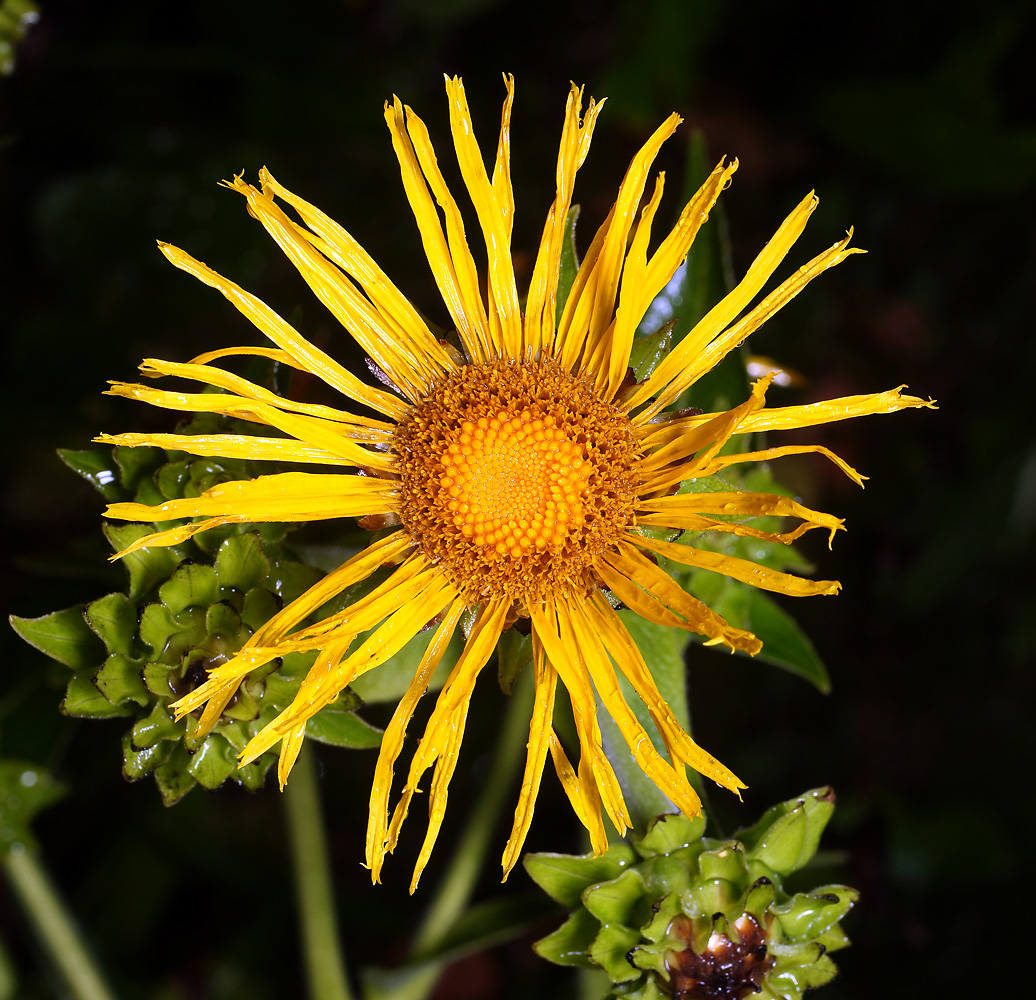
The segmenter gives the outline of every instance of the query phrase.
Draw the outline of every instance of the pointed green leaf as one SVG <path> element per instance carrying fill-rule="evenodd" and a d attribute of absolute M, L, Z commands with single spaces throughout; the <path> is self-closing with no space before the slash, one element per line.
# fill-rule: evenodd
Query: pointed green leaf
<path fill-rule="evenodd" d="M 92 602 L 86 606 L 84 613 L 87 623 L 104 643 L 110 653 L 132 655 L 134 642 L 138 626 L 138 607 L 121 592 L 116 592 Z"/>
<path fill-rule="evenodd" d="M 352 712 L 330 711 L 326 709 L 311 717 L 306 726 L 306 735 L 320 742 L 334 746 L 356 749 L 367 749 L 381 746 L 382 731 L 372 726 Z"/>
<path fill-rule="evenodd" d="M 60 707 L 63 714 L 73 717 L 94 718 L 109 718 L 122 717 L 132 714 L 132 706 L 116 706 L 106 699 L 94 684 L 93 668 L 74 674 L 67 687 L 65 696 Z"/>
<path fill-rule="evenodd" d="M 756 635 L 763 642 L 763 649 L 757 654 L 756 659 L 784 668 L 810 682 L 822 693 L 829 693 L 831 687 L 829 675 L 812 642 L 790 615 L 767 594 L 754 588 L 745 587 L 748 595 L 745 627 Z"/>
<path fill-rule="evenodd" d="M 558 965 L 574 967 L 592 968 L 593 964 L 589 957 L 589 950 L 600 928 L 599 922 L 583 908 L 574 912 L 556 931 L 534 943 L 533 948 L 539 956 Z"/>
<path fill-rule="evenodd" d="M 590 960 L 606 972 L 613 983 L 625 982 L 640 976 L 641 972 L 628 961 L 627 955 L 641 940 L 639 931 L 617 924 L 605 924 L 601 929 L 589 949 Z"/>
<path fill-rule="evenodd" d="M 262 542 L 258 533 L 252 531 L 229 537 L 218 549 L 214 565 L 220 585 L 246 592 L 259 585 L 266 577 L 270 570 L 270 565 L 264 553 Z"/>
<path fill-rule="evenodd" d="M 579 258 L 575 242 L 576 225 L 580 214 L 580 208 L 579 204 L 573 204 L 569 209 L 565 222 L 565 230 L 561 253 L 556 303 L 556 324 L 559 324 L 579 266 Z"/>
<path fill-rule="evenodd" d="M 636 860 L 636 855 L 626 843 L 620 842 L 611 845 L 603 855 L 595 857 L 591 854 L 576 856 L 544 852 L 525 855 L 523 864 L 528 874 L 547 894 L 565 907 L 574 907 L 579 903 L 582 892 L 589 886 L 618 876 L 626 866 Z"/>
<path fill-rule="evenodd" d="M 650 376 L 661 361 L 672 349 L 672 331 L 677 321 L 674 317 L 663 323 L 653 334 L 635 337 L 632 344 L 629 363 L 629 367 L 633 369 L 638 382 L 646 380 Z"/>
<path fill-rule="evenodd" d="M 834 792 L 829 786 L 811 790 L 796 798 L 788 800 L 770 808 L 753 827 L 738 833 L 738 839 L 744 844 L 748 861 L 760 861 L 775 872 L 788 874 L 804 866 L 816 852 L 820 837 L 833 812 L 835 800 Z"/>
<path fill-rule="evenodd" d="M 74 670 L 79 670 L 98 663 L 104 658 L 105 652 L 102 644 L 87 623 L 83 615 L 84 605 L 78 605 L 36 618 L 22 618 L 12 615 L 9 619 L 11 626 L 20 637 L 41 652 Z"/>
<path fill-rule="evenodd" d="M 218 734 L 210 733 L 195 751 L 187 769 L 191 776 L 202 786 L 211 790 L 220 786 L 237 768 L 238 761 L 232 747 Z"/>
<path fill-rule="evenodd" d="M 122 558 L 121 563 L 129 574 L 130 582 L 127 595 L 131 601 L 138 602 L 148 594 L 162 581 L 168 578 L 182 558 L 175 549 L 163 547 L 153 547 L 136 551 Z M 114 551 L 120 551 L 154 530 L 152 525 L 137 523 L 116 523 L 106 522 L 102 527 Z"/>
<path fill-rule="evenodd" d="M 93 449 L 81 450 L 57 449 L 57 454 L 63 462 L 98 490 L 107 501 L 114 502 L 125 499 L 126 493 L 119 482 L 117 465 L 113 460 L 110 449 Z"/>
<path fill-rule="evenodd" d="M 174 805 L 195 786 L 195 780 L 188 770 L 191 759 L 187 751 L 181 743 L 174 746 L 168 758 L 154 770 L 155 780 L 166 806 Z"/>
<path fill-rule="evenodd" d="M 636 914 L 645 894 L 645 884 L 640 872 L 633 868 L 628 868 L 615 878 L 587 888 L 582 895 L 583 906 L 603 924 L 622 924 L 628 926 L 639 926 L 646 914 Z"/>
<path fill-rule="evenodd" d="M 155 469 L 168 460 L 167 453 L 161 449 L 149 446 L 133 447 L 117 446 L 112 449 L 112 456 L 119 470 L 119 480 L 124 489 L 134 494 L 145 479 L 151 482 L 151 476 Z"/>
<path fill-rule="evenodd" d="M 137 660 L 122 654 L 110 655 L 97 673 L 94 682 L 97 688 L 112 705 L 120 706 L 127 702 L 132 702 L 142 707 L 146 706 L 150 700 L 149 694 L 142 677 L 142 664 Z"/>
<path fill-rule="evenodd" d="M 205 607 L 219 600 L 219 583 L 214 569 L 210 566 L 185 560 L 159 589 L 160 598 L 174 616 L 188 607 Z"/>
<path fill-rule="evenodd" d="M 498 664 L 498 681 L 503 692 L 510 695 L 518 675 L 532 660 L 532 643 L 531 636 L 522 635 L 514 627 L 504 632 L 499 639 L 497 648 Z"/>

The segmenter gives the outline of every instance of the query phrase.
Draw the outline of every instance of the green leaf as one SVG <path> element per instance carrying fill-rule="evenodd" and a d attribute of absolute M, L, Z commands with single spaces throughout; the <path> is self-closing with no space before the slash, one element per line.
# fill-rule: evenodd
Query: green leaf
<path fill-rule="evenodd" d="M 603 924 L 638 925 L 644 921 L 636 919 L 637 904 L 641 902 L 645 892 L 645 884 L 640 872 L 633 868 L 628 868 L 615 878 L 590 887 L 583 892 L 582 901 L 587 910 Z"/>
<path fill-rule="evenodd" d="M 170 644 L 170 639 L 181 632 L 185 627 L 175 620 L 168 608 L 162 604 L 154 603 L 146 606 L 141 614 L 139 626 L 140 639 L 150 647 L 155 658 L 162 658 Z"/>
<path fill-rule="evenodd" d="M 767 594 L 754 588 L 747 588 L 748 594 L 745 626 L 763 642 L 763 649 L 757 654 L 756 659 L 781 667 L 809 681 L 822 693 L 827 694 L 831 688 L 830 678 L 811 641 L 792 617 Z"/>
<path fill-rule="evenodd" d="M 119 481 L 118 469 L 109 449 L 93 449 L 81 450 L 57 449 L 57 454 L 63 462 L 98 490 L 107 501 L 114 502 L 125 499 L 126 494 Z"/>
<path fill-rule="evenodd" d="M 322 743 L 340 747 L 356 749 L 367 749 L 381 746 L 382 731 L 370 725 L 354 713 L 325 709 L 314 716 L 306 723 L 306 735 Z"/>
<path fill-rule="evenodd" d="M 173 744 L 169 742 L 161 742 L 151 747 L 139 748 L 134 748 L 130 731 L 126 732 L 122 739 L 123 761 L 123 775 L 127 781 L 137 781 L 144 777 L 167 759 L 171 752 Z"/>
<path fill-rule="evenodd" d="M 565 230 L 560 259 L 559 275 L 556 304 L 556 324 L 559 324 L 579 266 L 579 258 L 575 243 L 575 234 L 576 226 L 580 213 L 580 206 L 576 204 L 570 207 L 565 222 Z"/>
<path fill-rule="evenodd" d="M 501 689 L 505 694 L 510 695 L 518 675 L 532 660 L 532 643 L 531 636 L 522 635 L 514 627 L 502 633 L 497 645 L 498 667 L 498 679 Z"/>
<path fill-rule="evenodd" d="M 237 768 L 238 763 L 234 750 L 227 741 L 217 734 L 210 733 L 196 750 L 191 758 L 187 769 L 190 775 L 202 786 L 211 790 L 220 786 Z"/>
<path fill-rule="evenodd" d="M 354 692 L 367 704 L 398 701 L 407 690 L 424 654 L 427 646 L 434 634 L 434 630 L 429 629 L 416 636 L 395 655 L 380 666 L 360 676 L 350 685 Z M 455 634 L 428 686 L 428 691 L 435 691 L 441 688 L 460 653 L 462 646 L 461 636 Z"/>
<path fill-rule="evenodd" d="M 122 654 L 110 655 L 96 675 L 94 682 L 97 688 L 112 705 L 120 706 L 127 702 L 132 702 L 142 707 L 146 706 L 150 700 L 149 693 L 142 677 L 142 664 L 138 661 Z"/>
<path fill-rule="evenodd" d="M 86 606 L 84 613 L 86 621 L 112 654 L 132 655 L 138 624 L 138 607 L 121 592 L 116 592 L 92 602 Z"/>
<path fill-rule="evenodd" d="M 804 866 L 816 852 L 821 835 L 834 810 L 835 796 L 831 788 L 826 786 L 811 790 L 796 798 L 787 800 L 768 809 L 756 824 L 736 835 L 744 845 L 746 857 L 749 861 L 760 861 L 774 871 L 783 874 L 788 874 Z"/>
<path fill-rule="evenodd" d="M 151 477 L 154 471 L 168 460 L 167 453 L 161 449 L 149 446 L 133 447 L 115 446 L 112 451 L 112 456 L 119 470 L 119 477 L 121 485 L 138 499 L 136 492 L 144 479 L 151 483 Z"/>
<path fill-rule="evenodd" d="M 72 717 L 95 718 L 113 718 L 131 715 L 133 711 L 131 706 L 115 706 L 99 691 L 94 682 L 93 669 L 91 668 L 74 674 L 67 687 L 65 696 L 60 707 L 62 713 Z"/>
<path fill-rule="evenodd" d="M 98 663 L 104 658 L 105 653 L 103 645 L 91 629 L 83 615 L 84 605 L 77 605 L 70 608 L 55 612 L 33 619 L 10 616 L 9 620 L 12 627 L 19 636 L 35 648 L 76 671 Z"/>
<path fill-rule="evenodd" d="M 638 977 L 642 974 L 628 960 L 626 956 L 642 939 L 639 931 L 617 924 L 605 924 L 601 929 L 589 949 L 589 957 L 592 962 L 602 968 L 608 975 L 612 983 L 622 983 Z"/>
<path fill-rule="evenodd" d="M 195 780 L 188 770 L 191 760 L 190 756 L 182 743 L 174 746 L 168 758 L 154 770 L 155 780 L 166 806 L 174 805 L 195 786 Z"/>
<path fill-rule="evenodd" d="M 161 741 L 170 740 L 177 741 L 181 739 L 186 729 L 186 725 L 184 721 L 175 722 L 165 709 L 161 703 L 156 703 L 148 716 L 137 721 L 132 728 L 131 732 L 133 748 L 138 749 L 154 746 Z"/>
<path fill-rule="evenodd" d="M 266 577 L 271 569 L 264 552 L 260 537 L 257 532 L 251 531 L 233 536 L 222 543 L 217 552 L 214 567 L 220 586 L 246 592 L 259 585 Z"/>
<path fill-rule="evenodd" d="M 830 930 L 848 913 L 860 896 L 857 890 L 841 885 L 830 885 L 817 888 L 807 893 L 798 893 L 786 903 L 773 908 L 783 932 L 790 942 L 805 942 L 816 938 Z"/>
<path fill-rule="evenodd" d="M 136 551 L 124 557 L 121 562 L 128 572 L 130 581 L 127 595 L 131 601 L 138 602 L 148 594 L 162 581 L 168 578 L 183 557 L 173 548 L 153 547 Z M 102 527 L 114 551 L 120 551 L 154 530 L 152 525 L 140 523 L 108 523 Z"/>
<path fill-rule="evenodd" d="M 629 365 L 633 370 L 638 381 L 643 381 L 651 375 L 664 356 L 671 352 L 672 331 L 677 321 L 675 317 L 666 321 L 651 335 L 634 337 L 631 349 Z"/>
<path fill-rule="evenodd" d="M 205 607 L 219 600 L 219 583 L 215 570 L 210 566 L 188 561 L 183 561 L 168 580 L 159 588 L 159 597 L 174 616 L 189 607 Z"/>
<path fill-rule="evenodd" d="M 634 841 L 634 847 L 642 857 L 663 856 L 692 845 L 700 841 L 704 833 L 705 823 L 702 817 L 690 819 L 679 813 L 671 813 L 660 816 L 653 822 L 645 835 Z"/>
<path fill-rule="evenodd" d="M 626 866 L 636 860 L 636 854 L 626 843 L 620 842 L 611 845 L 603 855 L 596 857 L 590 854 L 579 856 L 566 855 L 548 852 L 525 855 L 523 863 L 528 874 L 549 896 L 566 907 L 574 907 L 579 903 L 583 890 L 589 886 L 618 876 Z"/>
<path fill-rule="evenodd" d="M 534 943 L 533 948 L 539 956 L 557 965 L 588 968 L 594 967 L 589 957 L 589 950 L 598 933 L 600 926 L 599 922 L 583 908 L 574 912 L 556 931 Z"/>

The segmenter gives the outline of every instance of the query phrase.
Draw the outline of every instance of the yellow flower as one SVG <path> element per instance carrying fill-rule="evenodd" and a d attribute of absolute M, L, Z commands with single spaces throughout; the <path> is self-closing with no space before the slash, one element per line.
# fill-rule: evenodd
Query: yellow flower
<path fill-rule="evenodd" d="M 661 173 L 637 218 L 653 158 L 681 120 L 671 114 L 633 158 L 611 210 L 585 254 L 560 317 L 556 320 L 560 261 L 575 177 L 587 154 L 601 102 L 582 110 L 582 91 L 573 86 L 567 101 L 556 175 L 557 193 L 546 220 L 523 310 L 512 267 L 509 122 L 514 80 L 504 77 L 507 91 L 492 177 L 486 172 L 460 79 L 446 79 L 456 156 L 485 241 L 489 277 L 484 297 L 458 205 L 444 182 L 423 120 L 396 98 L 384 113 L 422 243 L 463 352 L 441 342 L 382 270 L 344 229 L 262 171 L 258 190 L 238 177 L 231 184 L 316 293 L 383 373 L 392 390 L 366 385 L 302 336 L 264 303 L 179 249 L 159 244 L 171 262 L 218 290 L 276 346 L 217 350 L 184 364 L 147 360 L 145 374 L 183 376 L 223 392 L 184 393 L 114 382 L 111 392 L 177 410 L 217 412 L 274 428 L 279 436 L 143 434 L 102 435 L 100 442 L 159 446 L 193 453 L 353 468 L 359 472 L 287 472 L 218 485 L 198 498 L 108 507 L 109 517 L 150 522 L 202 518 L 150 534 L 125 550 L 173 544 L 220 524 L 361 517 L 395 526 L 267 622 L 238 654 L 175 705 L 181 717 L 200 708 L 199 733 L 213 726 L 248 671 L 291 651 L 318 651 L 294 703 L 256 736 L 241 756 L 249 762 L 279 742 L 282 787 L 301 747 L 307 721 L 359 676 L 385 662 L 432 621 L 435 634 L 384 735 L 371 792 L 366 854 L 375 882 L 424 772 L 432 767 L 428 831 L 414 871 L 413 892 L 440 828 L 474 685 L 502 633 L 519 617 L 531 620 L 535 694 L 524 777 L 503 863 L 505 878 L 521 852 L 548 753 L 596 852 L 607 846 L 601 806 L 621 834 L 631 824 L 618 781 L 602 749 L 594 692 L 618 725 L 637 763 L 688 817 L 701 812 L 686 766 L 735 791 L 746 786 L 680 729 L 607 593 L 648 619 L 754 655 L 761 645 L 681 589 L 657 564 L 657 555 L 787 595 L 832 594 L 840 585 L 779 573 L 748 561 L 650 537 L 640 527 L 724 532 L 788 543 L 814 527 L 836 532 L 842 522 L 781 496 L 739 491 L 674 495 L 678 483 L 740 463 L 818 451 L 860 483 L 857 472 L 822 446 L 786 446 L 743 454 L 720 454 L 732 434 L 786 429 L 929 404 L 896 390 L 802 406 L 767 408 L 763 400 L 771 376 L 758 379 L 748 400 L 727 412 L 680 416 L 664 409 L 819 274 L 855 252 L 846 237 L 802 267 L 759 303 L 748 308 L 802 231 L 818 200 L 811 193 L 797 205 L 733 290 L 708 313 L 642 383 L 629 385 L 627 370 L 635 331 L 649 304 L 671 279 L 738 163 L 720 163 L 652 254 L 648 244 L 665 177 Z M 284 399 L 212 363 L 239 353 L 263 356 L 312 374 L 378 417 Z M 411 715 L 467 609 L 477 611 L 462 652 L 436 701 L 390 819 L 388 806 L 393 774 Z M 386 580 L 340 612 L 307 627 L 299 624 L 325 602 L 383 567 L 395 567 Z M 580 744 L 578 765 L 571 764 L 551 725 L 558 679 L 570 697 Z M 619 690 L 616 666 L 644 700 L 669 754 L 661 757 Z M 775 535 L 745 522 L 765 514 L 796 518 L 795 530 Z"/>

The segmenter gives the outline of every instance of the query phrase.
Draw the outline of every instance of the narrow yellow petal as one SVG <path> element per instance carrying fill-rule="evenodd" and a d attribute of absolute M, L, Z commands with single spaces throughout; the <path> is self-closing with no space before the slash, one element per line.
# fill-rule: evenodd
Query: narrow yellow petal
<path fill-rule="evenodd" d="M 557 672 L 546 662 L 539 640 L 534 640 L 534 662 L 535 698 L 529 726 L 529 737 L 526 761 L 514 822 L 502 858 L 503 882 L 517 862 L 529 830 L 539 789 L 546 757 L 549 750 L 556 690 Z"/>
<path fill-rule="evenodd" d="M 282 741 L 277 770 L 279 787 L 283 791 L 290 772 L 296 761 L 303 745 L 307 725 L 303 723 L 287 734 Z"/>
<path fill-rule="evenodd" d="M 309 342 L 263 302 L 178 248 L 159 242 L 159 249 L 174 265 L 219 291 L 266 336 L 295 359 L 303 369 L 309 371 L 348 397 L 396 419 L 404 415 L 408 409 L 407 405 L 395 395 L 365 385 L 344 367 Z"/>
<path fill-rule="evenodd" d="M 571 764 L 552 728 L 549 734 L 549 745 L 556 772 L 571 806 L 577 817 L 587 830 L 594 854 L 599 857 L 608 848 L 608 838 L 601 814 L 601 798 L 585 754 L 580 761 L 580 770 L 578 774 Z"/>
<path fill-rule="evenodd" d="M 530 357 L 537 358 L 543 350 L 553 355 L 560 263 L 567 221 L 572 204 L 575 176 L 586 158 L 596 121 L 604 103 L 591 99 L 584 118 L 582 114 L 582 89 L 572 84 L 568 97 L 556 171 L 556 197 L 547 217 L 536 258 L 526 306 L 525 342 Z"/>
<path fill-rule="evenodd" d="M 366 841 L 366 861 L 373 882 L 378 884 L 388 842 L 388 804 L 395 763 L 401 751 L 407 728 L 415 710 L 442 658 L 465 608 L 464 602 L 457 599 L 445 614 L 425 652 L 406 693 L 399 702 L 384 733 L 372 784 Z"/>
<path fill-rule="evenodd" d="M 429 134 L 423 122 L 409 107 L 405 109 L 397 97 L 391 106 L 385 105 L 385 119 L 390 131 L 393 147 L 400 165 L 405 191 L 419 229 L 424 249 L 441 296 L 452 318 L 461 341 L 470 359 L 482 362 L 492 356 L 487 320 L 479 289 L 477 270 L 466 241 L 462 216 L 439 170 Z M 446 228 L 445 236 L 429 188 L 443 211 Z"/>
<path fill-rule="evenodd" d="M 668 386 L 693 364 L 708 343 L 742 311 L 761 289 L 801 234 L 810 215 L 819 202 L 812 191 L 791 213 L 750 266 L 739 284 L 704 316 L 669 355 L 664 358 L 649 378 L 639 385 L 626 404 L 631 411 L 654 397 L 658 400 L 667 390 Z M 656 408 L 655 403 L 649 408 L 657 412 L 667 405 L 669 400 Z M 644 414 L 638 414 L 637 420 L 651 419 Z"/>
<path fill-rule="evenodd" d="M 514 210 L 514 198 L 511 180 L 510 153 L 510 122 L 514 93 L 514 75 L 505 73 L 503 79 L 507 93 L 502 110 L 500 131 L 492 180 L 493 191 L 501 211 L 507 240 L 511 238 Z"/>
<path fill-rule="evenodd" d="M 546 655 L 568 691 L 580 741 L 581 754 L 580 767 L 586 762 L 592 773 L 604 807 L 620 835 L 630 826 L 631 822 L 618 781 L 602 747 L 600 731 L 596 716 L 597 708 L 588 670 L 579 655 L 579 651 L 569 647 L 559 633 L 557 609 L 532 606 L 529 610 L 534 632 L 543 646 Z"/>
<path fill-rule="evenodd" d="M 181 451 L 200 456 L 250 460 L 293 462 L 338 465 L 351 465 L 345 459 L 320 448 L 289 439 L 227 434 L 205 435 L 192 435 L 126 432 L 118 434 L 101 434 L 93 438 L 95 442 L 122 447 L 148 446 Z"/>
<path fill-rule="evenodd" d="M 712 475 L 721 471 L 725 468 L 747 462 L 767 462 L 790 455 L 816 453 L 827 458 L 858 485 L 862 487 L 867 477 L 863 476 L 831 450 L 821 445 L 788 445 L 739 454 L 722 455 L 712 458 L 707 465 L 702 466 L 697 474 L 701 476 Z"/>
<path fill-rule="evenodd" d="M 385 320 L 400 334 L 400 343 L 411 343 L 445 373 L 455 366 L 417 311 L 362 246 L 342 227 L 323 212 L 279 184 L 265 167 L 259 172 L 262 189 L 282 199 L 294 208 L 306 224 L 321 240 L 320 249 L 357 282 Z"/>
<path fill-rule="evenodd" d="M 842 530 L 844 521 L 831 515 L 812 510 L 787 497 L 763 493 L 733 491 L 728 492 L 690 493 L 637 501 L 638 522 L 647 523 L 640 515 L 640 511 L 663 514 L 680 514 L 685 513 L 742 517 L 777 516 L 798 518 L 813 526 L 826 528 L 829 532 L 829 543 L 837 530 Z"/>
<path fill-rule="evenodd" d="M 694 742 L 676 721 L 669 706 L 663 698 L 638 648 L 621 620 L 600 591 L 593 595 L 591 603 L 584 607 L 593 627 L 601 636 L 609 652 L 647 707 L 671 754 L 700 773 L 735 793 L 747 786 L 728 769 Z"/>
<path fill-rule="evenodd" d="M 299 272 L 315 294 L 366 352 L 410 401 L 416 401 L 441 372 L 432 359 L 423 353 L 416 342 L 406 345 L 398 343 L 378 312 L 344 273 L 298 232 L 297 228 L 272 199 L 238 177 L 227 185 L 246 198 L 249 208 Z"/>
<path fill-rule="evenodd" d="M 475 209 L 485 238 L 488 266 L 489 311 L 490 335 L 503 357 L 516 358 L 522 355 L 521 315 L 510 248 L 511 212 L 509 185 L 505 199 L 501 203 L 487 174 L 482 155 L 475 136 L 463 84 L 460 79 L 446 77 L 446 87 L 449 100 L 451 130 L 461 173 Z M 505 125 L 509 112 L 511 94 L 509 90 L 505 111 Z"/>
<path fill-rule="evenodd" d="M 642 616 L 655 623 L 694 632 L 738 650 L 754 655 L 762 647 L 760 642 L 753 634 L 732 627 L 724 619 L 681 588 L 670 576 L 641 554 L 629 542 L 621 541 L 615 550 L 604 554 L 598 571 L 602 581 L 622 602 Z"/>
<path fill-rule="evenodd" d="M 638 547 L 682 564 L 716 572 L 761 589 L 784 594 L 788 596 L 811 596 L 836 594 L 842 586 L 836 581 L 815 581 L 770 569 L 755 562 L 716 552 L 699 549 L 689 545 L 659 541 L 632 533 L 628 536 Z"/>

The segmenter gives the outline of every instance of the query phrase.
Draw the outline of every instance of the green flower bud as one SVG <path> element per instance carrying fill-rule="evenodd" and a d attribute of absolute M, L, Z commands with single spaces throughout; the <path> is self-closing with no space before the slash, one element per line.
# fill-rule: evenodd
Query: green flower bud
<path fill-rule="evenodd" d="M 678 815 L 660 816 L 640 840 L 613 845 L 602 857 L 536 854 L 526 857 L 527 872 L 548 894 L 574 911 L 560 928 L 535 944 L 538 954 L 557 964 L 604 969 L 613 983 L 609 998 L 694 1000 L 735 1000 L 754 995 L 771 1000 L 800 1000 L 803 992 L 832 980 L 838 971 L 828 954 L 849 944 L 839 923 L 857 899 L 856 890 L 834 884 L 790 896 L 782 887 L 783 878 L 808 863 L 834 807 L 834 793 L 823 787 L 771 808 L 756 824 L 727 842 L 702 837 L 705 822 Z"/>
<path fill-rule="evenodd" d="M 296 560 L 283 543 L 283 525 L 216 528 L 176 547 L 138 550 L 122 560 L 129 574 L 127 593 L 115 592 L 90 603 L 33 619 L 11 618 L 13 627 L 26 641 L 73 670 L 61 708 L 65 714 L 87 718 L 129 718 L 132 724 L 122 739 L 124 777 L 133 781 L 152 774 L 167 806 L 173 804 L 197 784 L 212 790 L 230 777 L 251 790 L 260 787 L 277 755 L 271 752 L 240 769 L 236 757 L 252 737 L 290 703 L 316 654 L 292 654 L 255 670 L 245 680 L 213 729 L 203 739 L 195 739 L 196 718 L 189 716 L 176 722 L 168 706 L 204 681 L 208 669 L 228 660 L 261 625 L 320 578 L 320 571 Z M 218 482 L 251 477 L 250 463 L 191 457 L 155 448 L 119 448 L 61 453 L 62 459 L 110 499 L 155 503 L 199 494 Z M 318 740 L 352 748 L 378 746 L 381 733 L 353 714 L 363 702 L 348 690 L 309 722 L 307 734 Z M 105 534 L 118 551 L 152 529 L 152 525 L 106 525 Z M 209 432 L 214 418 L 206 414 L 191 423 L 194 432 Z"/>

